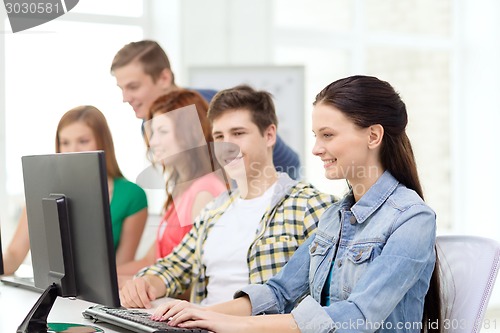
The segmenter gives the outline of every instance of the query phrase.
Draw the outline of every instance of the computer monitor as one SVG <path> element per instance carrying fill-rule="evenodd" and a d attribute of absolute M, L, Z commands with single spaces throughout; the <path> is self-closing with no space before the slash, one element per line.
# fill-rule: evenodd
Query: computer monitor
<path fill-rule="evenodd" d="M 74 297 L 112 307 L 120 307 L 116 270 L 115 255 L 112 236 L 105 156 L 103 150 L 94 152 L 64 153 L 22 157 L 22 162 L 31 252 L 35 287 L 46 289 L 17 332 L 32 332 L 35 325 L 42 333 L 50 309 L 57 296 Z"/>

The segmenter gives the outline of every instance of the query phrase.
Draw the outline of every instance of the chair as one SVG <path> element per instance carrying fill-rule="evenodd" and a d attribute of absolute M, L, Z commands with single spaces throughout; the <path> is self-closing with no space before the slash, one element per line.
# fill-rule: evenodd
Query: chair
<path fill-rule="evenodd" d="M 483 322 L 484 317 L 499 268 L 500 254 L 500 244 L 494 240 L 482 237 L 470 236 L 438 236 L 436 244 L 438 256 L 440 261 L 441 284 L 443 299 L 443 325 L 446 332 L 457 332 L 462 333 L 480 332 L 482 328 L 488 329 L 487 325 L 493 325 L 493 322 Z"/>

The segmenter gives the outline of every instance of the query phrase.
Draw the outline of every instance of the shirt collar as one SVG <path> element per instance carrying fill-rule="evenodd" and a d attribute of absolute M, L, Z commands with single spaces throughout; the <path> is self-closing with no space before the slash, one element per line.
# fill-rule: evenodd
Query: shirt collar
<path fill-rule="evenodd" d="M 358 223 L 362 223 L 381 206 L 394 191 L 400 182 L 395 179 L 389 171 L 385 171 L 378 179 L 375 184 L 371 186 L 369 190 L 360 198 L 360 200 L 352 205 L 354 201 L 352 191 L 346 196 L 344 207 L 351 210 Z M 346 207 L 351 205 L 353 207 Z"/>

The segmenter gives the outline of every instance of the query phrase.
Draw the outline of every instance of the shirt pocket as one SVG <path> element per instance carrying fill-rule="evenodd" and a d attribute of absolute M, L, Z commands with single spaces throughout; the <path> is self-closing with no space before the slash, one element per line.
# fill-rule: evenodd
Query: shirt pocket
<path fill-rule="evenodd" d="M 376 250 L 376 245 L 372 244 L 357 244 L 349 248 L 346 253 L 341 265 L 338 269 L 342 270 L 342 285 L 343 299 L 347 299 L 360 277 L 363 276 L 374 257 L 374 253 Z"/>
<path fill-rule="evenodd" d="M 333 243 L 324 241 L 317 235 L 314 241 L 309 245 L 310 265 L 309 272 L 310 270 L 309 278 L 310 286 L 320 283 L 323 283 L 318 281 L 324 281 L 324 275 L 328 274 L 329 268 L 327 267 L 323 269 L 321 267 L 324 263 L 328 254 L 329 250 L 333 247 Z"/>

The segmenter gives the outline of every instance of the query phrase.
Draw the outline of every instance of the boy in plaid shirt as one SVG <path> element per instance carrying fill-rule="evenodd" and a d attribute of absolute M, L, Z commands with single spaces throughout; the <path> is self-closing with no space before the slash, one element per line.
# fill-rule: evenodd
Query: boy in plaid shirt
<path fill-rule="evenodd" d="M 176 296 L 191 288 L 190 302 L 208 305 L 232 299 L 232 292 L 250 283 L 263 283 L 273 276 L 283 267 L 294 252 L 315 230 L 320 216 L 335 199 L 331 196 L 320 192 L 311 185 L 293 180 L 285 173 L 276 172 L 273 163 L 273 146 L 276 140 L 277 119 L 271 95 L 263 91 L 257 91 L 247 86 L 240 86 L 221 91 L 212 100 L 208 113 L 212 126 L 216 157 L 226 173 L 237 185 L 237 189 L 223 194 L 205 207 L 195 221 L 191 230 L 172 253 L 140 271 L 133 280 L 129 280 L 120 291 L 122 306 L 151 308 L 151 301 L 164 296 Z"/>

